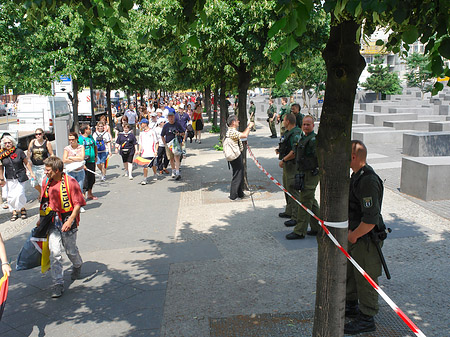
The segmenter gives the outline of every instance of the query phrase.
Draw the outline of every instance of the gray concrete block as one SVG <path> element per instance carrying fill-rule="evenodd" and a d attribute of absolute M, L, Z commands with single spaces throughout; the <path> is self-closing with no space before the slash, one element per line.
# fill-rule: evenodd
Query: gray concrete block
<path fill-rule="evenodd" d="M 429 125 L 429 130 L 427 131 L 433 132 L 446 131 L 450 131 L 450 121 L 442 121 L 440 122 L 430 122 Z"/>
<path fill-rule="evenodd" d="M 440 157 L 402 158 L 402 164 L 400 188 L 401 192 L 414 196 L 427 201 L 432 200 L 445 200 L 450 199 L 450 156 Z"/>
<path fill-rule="evenodd" d="M 419 107 L 389 107 L 387 112 L 392 114 L 393 113 L 407 113 L 426 114 L 431 114 L 433 113 L 433 109 L 430 107 L 423 107 L 417 106 Z"/>
<path fill-rule="evenodd" d="M 403 154 L 410 156 L 416 157 L 433 156 L 450 156 L 450 132 L 441 131 L 443 132 L 408 132 L 404 133 L 403 138 Z"/>
<path fill-rule="evenodd" d="M 430 121 L 431 123 L 432 121 L 430 120 L 406 120 L 402 121 L 385 121 L 383 122 L 383 126 L 387 127 L 391 127 L 397 130 L 413 130 L 424 131 L 428 131 Z"/>
<path fill-rule="evenodd" d="M 439 108 L 439 115 L 450 115 L 450 106 L 448 105 L 440 105 Z"/>
<path fill-rule="evenodd" d="M 363 131 L 357 130 L 353 131 L 352 135 L 352 139 L 360 140 L 367 145 L 378 145 L 382 143 L 385 144 L 402 144 L 403 135 L 404 131 L 398 130 L 388 129 L 390 130 L 372 131 Z"/>
<path fill-rule="evenodd" d="M 353 122 L 360 124 L 365 123 L 366 113 L 362 112 L 353 112 Z"/>
<path fill-rule="evenodd" d="M 437 122 L 440 121 L 444 121 L 446 120 L 446 116 L 442 115 L 435 114 L 433 115 L 418 115 L 418 120 L 429 120 Z"/>
<path fill-rule="evenodd" d="M 371 124 L 375 126 L 383 126 L 383 122 L 389 120 L 417 120 L 417 114 L 413 113 L 405 113 L 389 114 L 384 114 L 378 113 L 380 114 L 367 114 L 366 117 L 365 122 Z"/>

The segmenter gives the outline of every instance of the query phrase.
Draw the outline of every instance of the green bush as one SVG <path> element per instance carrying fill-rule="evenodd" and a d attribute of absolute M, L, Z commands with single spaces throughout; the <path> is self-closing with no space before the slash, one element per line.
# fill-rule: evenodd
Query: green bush
<path fill-rule="evenodd" d="M 220 126 L 212 126 L 210 131 L 208 132 L 213 133 L 220 133 Z"/>

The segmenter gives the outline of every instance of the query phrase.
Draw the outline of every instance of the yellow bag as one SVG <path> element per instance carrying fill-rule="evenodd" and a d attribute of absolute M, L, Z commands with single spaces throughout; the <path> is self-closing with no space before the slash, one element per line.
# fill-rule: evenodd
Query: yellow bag
<path fill-rule="evenodd" d="M 42 246 L 41 265 L 41 273 L 43 273 L 47 272 L 50 268 L 50 254 L 48 241 L 48 237 L 47 236 L 47 240 L 42 242 Z"/>
<path fill-rule="evenodd" d="M 196 122 L 195 119 L 192 123 L 193 130 L 196 131 Z"/>

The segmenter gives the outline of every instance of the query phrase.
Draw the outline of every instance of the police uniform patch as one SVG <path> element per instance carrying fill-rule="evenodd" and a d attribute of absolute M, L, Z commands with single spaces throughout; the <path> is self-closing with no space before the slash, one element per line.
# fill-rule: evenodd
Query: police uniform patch
<path fill-rule="evenodd" d="M 365 208 L 368 208 L 372 207 L 373 203 L 372 202 L 372 197 L 366 197 L 364 198 L 363 199 L 363 204 Z"/>

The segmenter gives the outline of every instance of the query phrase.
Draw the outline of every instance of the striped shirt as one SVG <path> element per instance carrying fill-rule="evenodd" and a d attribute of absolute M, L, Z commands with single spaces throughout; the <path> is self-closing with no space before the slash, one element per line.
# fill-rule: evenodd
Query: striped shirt
<path fill-rule="evenodd" d="M 243 145 L 241 139 L 240 141 L 241 132 L 238 131 L 234 128 L 230 127 L 227 131 L 226 136 L 239 144 L 239 148 L 242 153 L 243 150 Z"/>

